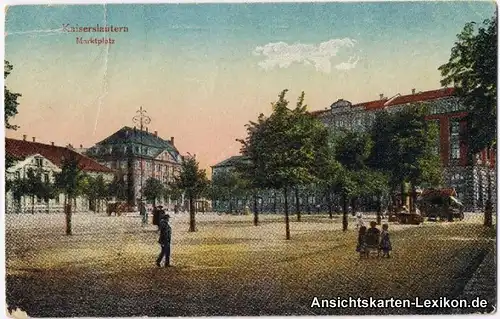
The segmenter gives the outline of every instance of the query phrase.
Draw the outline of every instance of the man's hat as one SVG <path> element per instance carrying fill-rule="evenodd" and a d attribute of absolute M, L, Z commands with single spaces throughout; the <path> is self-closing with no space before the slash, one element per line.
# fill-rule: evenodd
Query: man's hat
<path fill-rule="evenodd" d="M 167 214 L 166 214 L 162 216 L 162 219 L 168 219 L 171 217 Z"/>
<path fill-rule="evenodd" d="M 157 206 L 157 208 L 162 209 L 163 207 L 164 206 L 161 205 Z"/>

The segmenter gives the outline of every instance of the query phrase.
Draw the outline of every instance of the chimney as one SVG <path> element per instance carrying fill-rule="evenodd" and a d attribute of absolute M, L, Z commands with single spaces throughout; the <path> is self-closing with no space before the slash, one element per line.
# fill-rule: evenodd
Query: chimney
<path fill-rule="evenodd" d="M 146 127 L 146 132 L 148 132 L 148 127 Z"/>
<path fill-rule="evenodd" d="M 380 98 L 381 101 L 384 97 L 384 94 L 379 94 Z"/>
<path fill-rule="evenodd" d="M 32 137 L 33 142 L 36 142 L 36 137 Z"/>
<path fill-rule="evenodd" d="M 26 141 L 27 137 L 27 135 L 23 135 L 23 141 Z"/>
<path fill-rule="evenodd" d="M 414 87 L 412 90 L 412 94 L 415 94 L 416 90 Z"/>
<path fill-rule="evenodd" d="M 54 142 L 51 142 L 51 145 L 54 146 L 55 145 Z"/>
<path fill-rule="evenodd" d="M 83 149 L 83 146 L 84 145 L 80 144 L 80 149 Z"/>
<path fill-rule="evenodd" d="M 174 137 L 172 137 L 170 138 L 170 142 L 174 147 Z"/>
<path fill-rule="evenodd" d="M 157 131 L 154 131 L 154 135 L 157 136 L 158 136 L 158 135 Z"/>

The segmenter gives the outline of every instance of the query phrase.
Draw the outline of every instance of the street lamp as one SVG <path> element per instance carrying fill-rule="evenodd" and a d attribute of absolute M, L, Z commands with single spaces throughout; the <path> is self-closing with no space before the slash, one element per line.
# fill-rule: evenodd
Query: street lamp
<path fill-rule="evenodd" d="M 132 118 L 132 119 L 134 123 L 139 124 L 140 128 L 140 162 L 140 175 L 141 173 L 140 182 L 140 201 L 142 204 L 143 200 L 143 161 L 142 157 L 143 151 L 142 146 L 143 148 L 143 130 L 146 125 L 150 124 L 151 120 L 151 118 L 146 114 L 147 112 L 141 106 L 139 110 L 135 112 L 138 114 L 136 115 Z"/>

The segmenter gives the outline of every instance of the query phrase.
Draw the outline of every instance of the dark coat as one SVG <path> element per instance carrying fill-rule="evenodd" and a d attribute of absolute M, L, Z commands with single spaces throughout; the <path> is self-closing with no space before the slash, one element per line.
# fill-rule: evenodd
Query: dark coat
<path fill-rule="evenodd" d="M 160 210 L 155 207 L 153 210 L 153 221 L 152 219 L 153 225 L 159 225 L 160 219 Z"/>
<path fill-rule="evenodd" d="M 159 241 L 158 241 L 162 246 L 166 245 L 170 245 L 171 241 L 171 235 L 172 231 L 171 227 L 165 219 L 162 219 L 160 222 L 160 232 Z"/>
<path fill-rule="evenodd" d="M 376 247 L 378 248 L 380 240 L 380 233 L 379 229 L 375 228 L 369 228 L 366 233 L 366 245 L 369 247 Z"/>

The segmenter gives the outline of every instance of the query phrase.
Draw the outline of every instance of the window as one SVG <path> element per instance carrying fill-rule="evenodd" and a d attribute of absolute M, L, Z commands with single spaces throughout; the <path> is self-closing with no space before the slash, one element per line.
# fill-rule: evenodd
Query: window
<path fill-rule="evenodd" d="M 38 167 L 42 167 L 43 165 L 43 159 L 41 158 L 35 158 L 36 166 Z"/>
<path fill-rule="evenodd" d="M 55 203 L 58 204 L 59 204 L 60 201 L 59 196 L 60 195 L 56 195 L 55 198 Z"/>
<path fill-rule="evenodd" d="M 433 148 L 434 155 L 435 154 L 440 154 L 441 150 L 440 135 L 439 133 L 436 139 L 435 144 Z M 440 123 L 439 119 L 434 119 L 436 120 L 431 120 L 430 123 L 431 123 L 437 127 L 438 133 L 440 130 Z"/>
<path fill-rule="evenodd" d="M 49 179 L 49 175 L 50 174 L 46 173 L 44 175 L 44 182 L 49 182 L 50 180 Z"/>
<path fill-rule="evenodd" d="M 20 171 L 16 171 L 15 173 L 15 177 L 16 179 L 20 179 L 21 177 L 21 172 Z"/>
<path fill-rule="evenodd" d="M 460 123 L 458 119 L 451 119 L 450 128 L 450 158 L 453 160 L 460 159 Z"/>
<path fill-rule="evenodd" d="M 135 152 L 138 153 L 139 153 L 139 148 L 137 145 L 135 148 Z"/>

